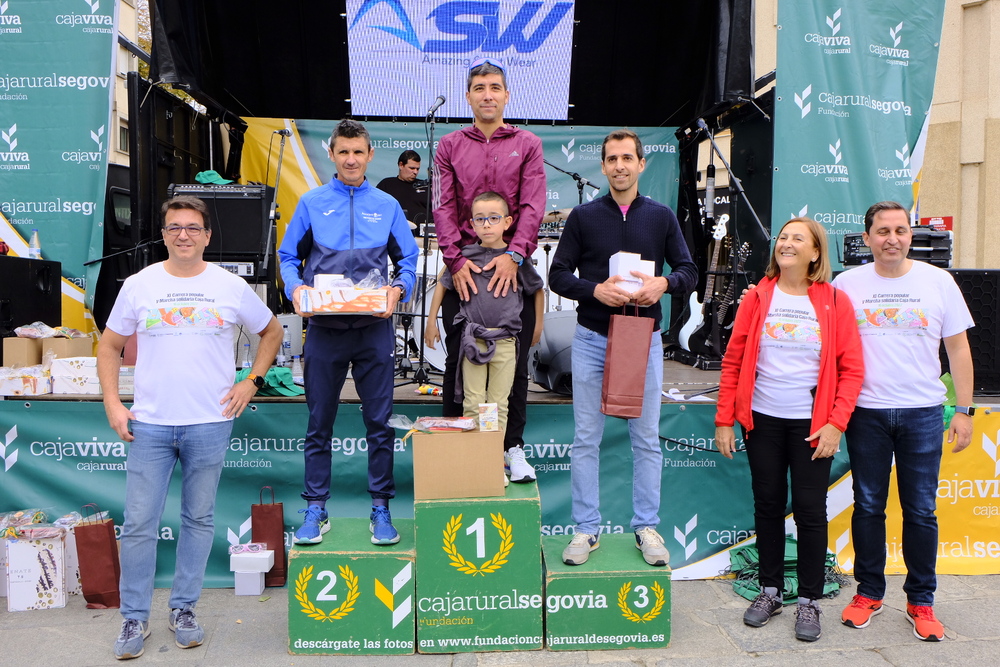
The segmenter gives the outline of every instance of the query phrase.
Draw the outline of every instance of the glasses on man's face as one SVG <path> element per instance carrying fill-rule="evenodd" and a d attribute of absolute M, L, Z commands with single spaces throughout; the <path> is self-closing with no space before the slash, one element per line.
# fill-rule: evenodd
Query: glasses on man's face
<path fill-rule="evenodd" d="M 489 64 L 494 66 L 505 72 L 506 70 L 503 64 L 498 61 L 487 57 L 474 60 L 470 65 L 469 68 L 470 71 L 485 64 Z"/>
<path fill-rule="evenodd" d="M 499 224 L 504 218 L 504 216 L 494 215 L 486 217 L 475 217 L 471 219 L 475 227 L 481 228 L 487 226 L 493 226 Z"/>
<path fill-rule="evenodd" d="M 165 233 L 170 236 L 178 236 L 182 230 L 190 237 L 198 237 L 205 229 L 204 227 L 171 225 L 163 228 Z"/>

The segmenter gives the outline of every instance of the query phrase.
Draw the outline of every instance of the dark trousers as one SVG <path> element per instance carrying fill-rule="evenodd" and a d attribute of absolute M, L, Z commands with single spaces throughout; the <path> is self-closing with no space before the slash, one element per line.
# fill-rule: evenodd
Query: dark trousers
<path fill-rule="evenodd" d="M 335 329 L 309 324 L 304 347 L 304 378 L 309 417 L 304 447 L 305 467 L 305 490 L 301 497 L 307 500 L 327 500 L 330 496 L 332 454 L 331 439 L 341 394 L 349 367 L 362 405 L 362 414 L 366 429 L 368 464 L 368 490 L 372 498 L 388 499 L 395 496 L 393 472 L 394 430 L 387 424 L 392 410 L 394 335 L 391 319 L 386 319 L 358 329 Z"/>
<path fill-rule="evenodd" d="M 526 419 L 528 380 L 528 356 L 536 321 L 533 296 L 525 295 L 521 315 L 521 329 L 518 335 L 518 354 L 516 371 L 508 403 L 508 418 L 504 444 L 505 450 L 524 444 L 523 435 Z M 455 324 L 455 319 L 459 312 L 461 303 L 457 291 L 449 290 L 445 294 L 442 304 L 442 317 L 445 333 L 446 365 L 442 382 L 443 416 L 454 417 L 463 416 L 463 405 L 454 401 L 455 378 L 460 355 L 458 349 L 462 331 Z"/>
<path fill-rule="evenodd" d="M 826 503 L 833 457 L 811 460 L 815 449 L 804 439 L 810 435 L 810 420 L 777 418 L 753 411 L 754 429 L 744 434 L 752 482 L 757 542 L 760 559 L 760 585 L 784 590 L 784 571 L 785 517 L 788 498 L 788 479 L 790 471 L 792 507 L 798 535 L 797 552 L 797 568 L 800 598 L 822 599 L 823 593 L 828 536 Z"/>

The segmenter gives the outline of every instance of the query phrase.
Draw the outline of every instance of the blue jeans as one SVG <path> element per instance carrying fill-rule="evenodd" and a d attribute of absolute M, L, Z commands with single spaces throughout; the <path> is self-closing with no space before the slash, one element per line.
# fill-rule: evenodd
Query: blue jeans
<path fill-rule="evenodd" d="M 599 457 L 606 416 L 600 412 L 607 337 L 577 324 L 571 351 L 575 434 L 571 457 L 572 512 L 577 532 L 597 534 L 601 520 L 599 508 Z M 652 334 L 646 372 L 642 417 L 627 420 L 633 456 L 633 507 L 632 530 L 658 526 L 663 455 L 658 436 L 663 378 L 663 357 L 660 331 Z"/>
<path fill-rule="evenodd" d="M 135 440 L 130 444 L 127 460 L 126 496 L 120 555 L 121 569 L 121 615 L 127 619 L 148 621 L 153 593 L 159 528 L 173 471 L 178 460 L 181 464 L 182 480 L 181 503 L 181 526 L 176 546 L 175 574 L 168 607 L 181 609 L 194 607 L 200 596 L 206 566 L 214 538 L 214 513 L 217 489 L 233 423 L 229 421 L 181 426 L 165 426 L 132 421 L 131 426 Z"/>
<path fill-rule="evenodd" d="M 854 497 L 852 529 L 855 552 L 854 576 L 858 583 L 858 594 L 876 600 L 884 599 L 886 585 L 884 574 L 886 559 L 885 507 L 888 495 L 892 463 L 895 456 L 897 484 L 902 512 L 902 551 L 907 572 L 903 588 L 910 604 L 932 606 L 936 584 L 936 558 L 938 543 L 936 496 L 943 444 L 943 412 L 940 406 L 924 408 L 855 409 L 846 432 L 853 479 Z"/>

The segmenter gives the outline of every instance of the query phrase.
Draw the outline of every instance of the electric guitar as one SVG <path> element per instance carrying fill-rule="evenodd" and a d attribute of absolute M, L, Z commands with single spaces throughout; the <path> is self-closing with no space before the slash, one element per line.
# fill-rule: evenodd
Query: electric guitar
<path fill-rule="evenodd" d="M 712 232 L 712 236 L 715 241 L 712 258 L 709 266 L 703 303 L 698 301 L 698 294 L 696 290 L 692 292 L 689 298 L 689 319 L 682 327 L 678 336 L 678 340 L 682 348 L 691 352 L 697 352 L 691 348 L 691 335 L 705 324 L 705 314 L 708 306 L 712 301 L 714 290 L 715 280 L 722 240 L 726 236 L 727 230 L 728 214 L 722 214 L 714 226 Z"/>
<path fill-rule="evenodd" d="M 735 271 L 731 278 L 724 294 L 716 307 L 716 311 L 713 323 L 711 339 L 713 346 L 720 354 L 724 353 L 725 344 L 728 340 L 729 334 L 725 334 L 725 341 L 723 341 L 723 331 L 728 332 L 733 327 L 733 322 L 725 323 L 729 308 L 734 302 L 735 290 L 738 276 L 742 274 L 745 263 L 750 253 L 750 242 L 744 242 L 740 247 L 737 253 L 737 261 Z"/>

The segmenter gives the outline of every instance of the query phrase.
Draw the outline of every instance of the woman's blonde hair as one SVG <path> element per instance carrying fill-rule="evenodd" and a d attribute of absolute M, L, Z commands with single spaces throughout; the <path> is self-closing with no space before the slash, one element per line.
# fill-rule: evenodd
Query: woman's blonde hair
<path fill-rule="evenodd" d="M 831 279 L 832 271 L 829 259 L 827 236 L 824 227 L 813 219 L 806 217 L 796 217 L 786 222 L 782 227 L 777 236 L 791 223 L 801 223 L 807 226 L 811 234 L 814 246 L 819 251 L 817 260 L 810 262 L 808 276 L 809 280 L 815 283 L 827 282 Z M 770 278 L 775 278 L 781 273 L 775 259 L 775 253 L 772 249 L 770 260 L 764 275 Z"/>

